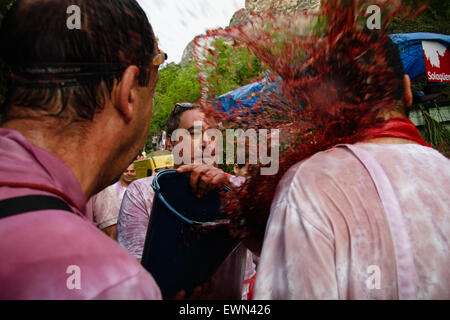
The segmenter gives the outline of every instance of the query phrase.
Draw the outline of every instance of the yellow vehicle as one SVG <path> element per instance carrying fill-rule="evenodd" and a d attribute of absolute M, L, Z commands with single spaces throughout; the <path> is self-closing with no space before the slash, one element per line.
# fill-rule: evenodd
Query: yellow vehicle
<path fill-rule="evenodd" d="M 174 166 L 173 156 L 172 154 L 163 155 L 151 156 L 146 158 L 134 161 L 135 168 L 136 172 L 136 178 L 138 179 L 154 175 L 158 172 L 169 168 Z"/>

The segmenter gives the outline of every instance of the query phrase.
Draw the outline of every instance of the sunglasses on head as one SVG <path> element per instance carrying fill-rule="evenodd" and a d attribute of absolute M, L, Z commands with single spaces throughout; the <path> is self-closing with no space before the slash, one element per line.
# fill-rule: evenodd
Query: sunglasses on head
<path fill-rule="evenodd" d="M 192 109 L 196 106 L 192 103 L 176 103 L 174 107 L 174 108 L 171 113 L 170 118 L 172 118 L 177 114 L 181 112 L 186 109 Z"/>

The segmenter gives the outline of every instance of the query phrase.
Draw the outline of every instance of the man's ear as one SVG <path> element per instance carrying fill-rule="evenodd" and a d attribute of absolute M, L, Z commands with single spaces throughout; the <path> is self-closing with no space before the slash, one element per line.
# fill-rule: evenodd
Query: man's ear
<path fill-rule="evenodd" d="M 128 67 L 124 72 L 118 88 L 117 94 L 118 94 L 116 106 L 120 114 L 122 114 L 126 122 L 130 122 L 133 117 L 134 108 L 137 101 L 137 81 L 139 74 L 139 68 L 133 65 Z"/>
<path fill-rule="evenodd" d="M 406 73 L 403 78 L 404 92 L 404 98 L 403 96 L 404 102 L 403 100 L 405 108 L 409 108 L 412 104 L 413 98 L 413 96 L 411 88 L 411 82 L 410 78 Z"/>

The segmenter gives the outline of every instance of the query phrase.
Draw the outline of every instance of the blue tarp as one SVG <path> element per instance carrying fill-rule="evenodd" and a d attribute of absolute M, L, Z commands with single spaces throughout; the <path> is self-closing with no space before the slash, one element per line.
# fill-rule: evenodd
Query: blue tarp
<path fill-rule="evenodd" d="M 220 96 L 215 100 L 219 103 L 217 104 L 222 107 L 223 111 L 229 112 L 231 109 L 235 109 L 248 108 L 253 106 L 262 93 L 268 90 L 272 90 L 278 86 L 276 83 L 270 82 L 265 78 L 258 82 L 252 83 Z"/>
<path fill-rule="evenodd" d="M 259 96 L 259 91 L 263 88 L 263 84 L 264 80 L 263 81 L 252 83 L 225 94 L 217 98 L 219 103 L 227 113 L 230 109 L 235 108 L 240 109 L 238 102 L 240 102 L 241 107 L 249 107 L 253 106 Z"/>
<path fill-rule="evenodd" d="M 412 80 L 426 73 L 422 45 L 422 40 L 434 40 L 442 42 L 446 47 L 450 42 L 450 36 L 448 35 L 429 33 L 408 33 L 406 34 L 391 34 L 390 37 L 394 43 L 398 45 L 405 72 Z M 269 83 L 266 78 L 258 82 L 252 83 L 220 96 L 216 100 L 221 110 L 228 112 L 232 109 L 248 108 L 253 106 L 261 94 L 268 90 L 272 90 L 277 87 L 277 83 Z"/>
<path fill-rule="evenodd" d="M 450 42 L 450 35 L 437 34 L 431 33 L 410 33 L 406 34 L 393 34 L 389 36 L 395 44 L 396 43 L 399 48 L 401 58 L 405 69 L 405 73 L 409 75 L 412 80 L 425 74 L 426 73 L 422 45 L 422 40 L 432 40 L 439 41 L 447 47 Z"/>

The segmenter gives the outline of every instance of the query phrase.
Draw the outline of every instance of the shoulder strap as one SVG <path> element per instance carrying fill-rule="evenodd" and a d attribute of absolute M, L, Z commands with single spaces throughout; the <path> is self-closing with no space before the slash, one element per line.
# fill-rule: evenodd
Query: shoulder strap
<path fill-rule="evenodd" d="M 388 224 L 393 241 L 394 251 L 396 258 L 397 276 L 399 299 L 414 300 L 418 298 L 418 278 L 414 261 L 413 251 L 410 238 L 407 231 L 404 215 L 398 199 L 395 194 L 394 189 L 384 170 L 374 157 L 363 149 L 353 145 L 339 145 L 339 147 L 346 147 L 356 156 L 365 167 L 372 179 L 378 192 L 382 204 L 385 211 Z"/>
<path fill-rule="evenodd" d="M 7 199 L 0 201 L 0 219 L 19 214 L 33 211 L 48 210 L 60 210 L 74 212 L 64 201 L 59 198 L 53 196 L 41 195 L 29 195 L 27 196 L 23 196 L 12 198 Z"/>

